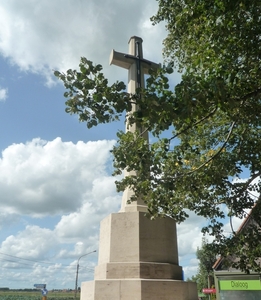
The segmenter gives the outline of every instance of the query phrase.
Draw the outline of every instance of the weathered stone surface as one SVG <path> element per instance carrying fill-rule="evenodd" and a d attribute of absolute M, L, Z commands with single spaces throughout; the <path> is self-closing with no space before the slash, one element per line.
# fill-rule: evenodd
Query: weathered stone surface
<path fill-rule="evenodd" d="M 95 281 L 82 283 L 81 300 L 100 300 L 104 299 L 109 300 L 145 299 L 156 300 L 162 299 L 185 300 L 197 300 L 197 295 L 196 284 L 182 281 L 182 269 L 178 264 L 177 238 L 176 235 L 176 225 L 174 220 L 169 218 L 156 219 L 152 221 L 145 217 L 143 212 L 126 212 L 114 213 L 108 216 L 101 222 L 100 235 L 100 247 L 98 265 L 95 269 Z"/>
<path fill-rule="evenodd" d="M 158 280 L 134 279 L 132 280 L 97 280 L 93 282 L 86 282 L 82 284 L 81 295 L 85 295 L 83 300 L 91 300 L 95 299 L 104 300 L 198 300 L 197 294 L 196 287 L 195 283 L 189 282 L 169 280 Z M 95 298 L 92 296 L 95 295 Z"/>

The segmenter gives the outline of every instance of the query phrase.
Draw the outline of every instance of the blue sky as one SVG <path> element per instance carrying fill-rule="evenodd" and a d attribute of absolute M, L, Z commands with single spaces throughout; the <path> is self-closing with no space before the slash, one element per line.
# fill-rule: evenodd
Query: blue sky
<path fill-rule="evenodd" d="M 127 80 L 127 72 L 115 66 L 109 66 L 109 56 L 112 49 L 122 52 L 128 52 L 128 39 L 135 34 L 143 38 L 144 58 L 162 63 L 162 40 L 166 35 L 164 26 L 152 26 L 149 19 L 157 9 L 157 2 L 150 0 L 134 0 L 130 1 L 72 0 L 41 1 L 31 0 L 0 0 L 0 152 L 0 287 L 21 288 L 32 288 L 34 283 L 46 283 L 48 289 L 59 288 L 74 288 L 77 259 L 82 255 L 98 249 L 99 231 L 99 222 L 110 213 L 118 211 L 121 201 L 121 195 L 116 193 L 112 171 L 112 159 L 109 152 L 115 142 L 117 129 L 124 129 L 124 123 L 118 123 L 87 130 L 85 124 L 79 123 L 77 117 L 66 114 L 62 86 L 53 75 L 54 70 L 64 71 L 70 68 L 76 68 L 82 55 L 104 66 L 104 72 L 110 80 Z M 196 249 L 201 243 L 200 229 L 202 220 L 194 216 L 178 227 L 180 265 L 184 267 L 186 277 L 194 274 L 197 270 Z M 79 274 L 79 282 L 93 279 L 93 271 L 97 261 L 97 253 L 82 257 Z M 174 83 L 178 78 L 177 74 L 172 79 Z"/>

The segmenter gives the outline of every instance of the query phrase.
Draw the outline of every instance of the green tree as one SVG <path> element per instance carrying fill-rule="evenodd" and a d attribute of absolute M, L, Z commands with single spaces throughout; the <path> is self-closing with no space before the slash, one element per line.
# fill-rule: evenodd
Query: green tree
<path fill-rule="evenodd" d="M 202 292 L 203 287 L 204 288 L 209 288 L 213 286 L 214 285 L 213 270 L 212 266 L 213 266 L 216 260 L 216 253 L 213 253 L 213 249 L 209 245 L 206 239 L 204 238 L 203 237 L 201 248 L 198 248 L 196 254 L 198 261 L 199 259 L 198 271 L 196 275 L 192 276 L 191 280 L 197 283 L 197 288 L 199 292 Z"/>
<path fill-rule="evenodd" d="M 55 72 L 56 76 L 64 82 L 67 112 L 71 114 L 78 114 L 81 121 L 86 122 L 88 129 L 99 124 L 118 120 L 124 111 L 131 112 L 131 102 L 137 103 L 141 110 L 131 115 L 130 122 L 139 122 L 144 129 L 150 132 L 153 137 L 150 147 L 139 132 L 131 133 L 118 132 L 118 143 L 113 149 L 115 174 L 120 174 L 124 168 L 136 171 L 137 176 L 129 176 L 116 183 L 118 190 L 123 191 L 128 185 L 135 191 L 132 201 L 141 195 L 147 204 L 151 217 L 169 216 L 182 223 L 188 216 L 188 210 L 206 218 L 207 224 L 201 231 L 215 237 L 212 245 L 217 252 L 227 257 L 234 255 L 240 259 L 234 262 L 234 266 L 246 271 L 253 270 L 260 272 L 261 268 L 255 259 L 261 256 L 261 249 L 255 242 L 260 240 L 260 218 L 258 214 L 253 215 L 255 227 L 247 230 L 237 238 L 239 247 L 235 242 L 235 233 L 233 228 L 229 236 L 224 232 L 223 223 L 225 218 L 234 216 L 243 218 L 245 211 L 253 206 L 260 194 L 261 152 L 261 103 L 260 99 L 261 87 L 261 70 L 260 66 L 261 46 L 261 1 L 237 0 L 212 1 L 204 0 L 193 1 L 167 0 L 159 0 L 159 10 L 152 20 L 154 24 L 165 21 L 168 35 L 164 42 L 166 66 L 161 69 L 151 73 L 147 81 L 146 89 L 138 89 L 135 95 L 128 95 L 124 82 L 116 82 L 110 86 L 102 71 L 102 66 L 94 64 L 85 58 L 81 59 L 79 71 L 70 69 L 65 73 Z M 174 89 L 170 88 L 169 79 L 175 67 L 182 73 L 182 80 Z M 249 253 L 246 253 L 242 247 L 245 242 Z"/>

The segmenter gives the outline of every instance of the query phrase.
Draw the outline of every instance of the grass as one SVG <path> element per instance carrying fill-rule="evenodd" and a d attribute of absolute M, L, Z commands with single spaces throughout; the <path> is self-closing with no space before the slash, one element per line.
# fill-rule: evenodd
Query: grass
<path fill-rule="evenodd" d="M 16 291 L 0 291 L 0 300 L 42 300 L 42 296 L 41 291 L 34 292 Z M 74 298 L 74 292 L 55 292 L 49 291 L 47 296 L 47 300 L 73 300 Z M 77 293 L 77 298 L 75 299 L 79 300 L 80 299 L 80 295 L 81 294 Z"/>

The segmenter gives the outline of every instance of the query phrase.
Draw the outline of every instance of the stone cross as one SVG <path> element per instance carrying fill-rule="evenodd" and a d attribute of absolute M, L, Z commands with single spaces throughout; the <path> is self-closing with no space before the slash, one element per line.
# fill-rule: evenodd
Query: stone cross
<path fill-rule="evenodd" d="M 149 69 L 156 69 L 160 67 L 160 65 L 150 61 L 143 59 L 142 42 L 142 38 L 134 36 L 129 39 L 129 53 L 127 54 L 122 53 L 112 50 L 110 57 L 110 64 L 112 64 L 123 68 L 128 69 L 128 93 L 135 94 L 137 88 L 144 88 L 144 74 L 149 74 Z M 133 194 L 133 191 L 128 188 L 123 192 L 121 211 L 140 211 L 147 212 L 147 207 L 141 198 L 129 205 L 128 201 Z M 138 131 L 142 132 L 142 129 L 135 123 L 130 126 L 128 123 L 128 117 L 127 115 L 126 127 L 126 131 L 134 132 L 138 130 Z M 131 113 L 132 113 L 138 110 L 137 104 L 133 103 Z M 125 171 L 124 175 L 127 176 L 136 175 L 134 171 L 130 172 Z M 143 135 L 144 138 L 148 140 L 148 132 L 146 131 Z"/>

